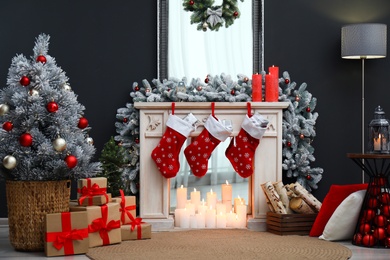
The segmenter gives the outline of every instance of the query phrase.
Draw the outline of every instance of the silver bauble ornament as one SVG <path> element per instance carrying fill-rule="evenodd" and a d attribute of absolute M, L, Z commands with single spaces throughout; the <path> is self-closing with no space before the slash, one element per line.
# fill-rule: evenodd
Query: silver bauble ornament
<path fill-rule="evenodd" d="M 62 86 L 62 89 L 67 91 L 71 91 L 71 89 L 70 85 L 69 85 L 66 83 L 65 82 Z"/>
<path fill-rule="evenodd" d="M 17 164 L 16 158 L 15 157 L 11 155 L 8 155 L 4 157 L 3 162 L 3 166 L 8 169 L 11 170 L 15 168 Z"/>
<path fill-rule="evenodd" d="M 61 138 L 58 138 L 53 141 L 53 146 L 56 151 L 61 152 L 65 150 L 66 148 L 66 143 L 65 139 Z"/>
<path fill-rule="evenodd" d="M 32 89 L 29 91 L 29 95 L 32 96 L 38 96 L 39 94 L 39 93 L 36 89 Z"/>
<path fill-rule="evenodd" d="M 9 111 L 9 106 L 6 104 L 1 104 L 0 107 L 0 115 L 3 115 L 8 113 Z"/>
<path fill-rule="evenodd" d="M 94 142 L 93 138 L 89 137 L 87 137 L 86 140 L 88 144 L 93 145 L 94 143 Z"/>
<path fill-rule="evenodd" d="M 203 31 L 207 31 L 208 26 L 207 22 L 204 22 L 202 28 L 203 26 Z"/>

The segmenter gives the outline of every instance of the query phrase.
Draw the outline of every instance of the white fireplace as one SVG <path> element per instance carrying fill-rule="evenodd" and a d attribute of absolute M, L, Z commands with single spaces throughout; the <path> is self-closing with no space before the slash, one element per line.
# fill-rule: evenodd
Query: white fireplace
<path fill-rule="evenodd" d="M 146 222 L 152 224 L 153 231 L 174 229 L 174 217 L 170 210 L 170 180 L 161 175 L 151 157 L 151 152 L 158 144 L 166 129 L 166 122 L 171 111 L 172 102 L 135 102 L 134 107 L 140 110 L 140 217 Z M 260 114 L 269 120 L 268 127 L 255 153 L 255 169 L 253 174 L 249 179 L 249 201 L 250 209 L 247 218 L 247 229 L 266 231 L 266 214 L 269 209 L 260 185 L 268 181 L 280 181 L 282 177 L 282 126 L 283 110 L 288 106 L 288 102 L 251 102 L 252 114 Z M 237 135 L 241 127 L 242 122 L 247 112 L 247 102 L 215 102 L 215 115 L 219 120 L 227 119 L 233 122 L 233 136 Z M 174 114 L 182 118 L 191 113 L 202 123 L 211 113 L 211 102 L 176 102 Z M 201 125 L 189 137 L 196 137 L 204 129 Z"/>

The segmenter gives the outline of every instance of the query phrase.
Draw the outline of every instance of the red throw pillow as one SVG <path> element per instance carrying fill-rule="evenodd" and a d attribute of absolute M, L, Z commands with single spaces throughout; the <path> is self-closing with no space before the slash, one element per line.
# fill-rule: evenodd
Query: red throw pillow
<path fill-rule="evenodd" d="M 328 221 L 336 209 L 344 199 L 354 192 L 360 190 L 367 189 L 368 185 L 367 182 L 363 184 L 339 185 L 331 185 L 329 191 L 325 197 L 322 204 L 321 208 L 314 222 L 309 235 L 313 237 L 318 237 L 322 234 L 325 227 Z"/>

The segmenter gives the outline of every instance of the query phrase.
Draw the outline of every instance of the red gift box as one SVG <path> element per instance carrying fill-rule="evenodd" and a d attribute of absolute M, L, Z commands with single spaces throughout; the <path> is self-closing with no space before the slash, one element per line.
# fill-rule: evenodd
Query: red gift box
<path fill-rule="evenodd" d="M 144 222 L 143 223 L 141 218 L 135 218 L 133 222 L 130 224 L 122 225 L 121 227 L 121 231 L 122 241 L 129 240 L 135 240 L 150 239 L 151 237 L 151 224 L 149 224 Z"/>
<path fill-rule="evenodd" d="M 121 221 L 122 224 L 128 224 L 135 220 L 136 214 L 136 197 L 134 196 L 125 196 L 123 190 L 120 190 L 121 197 L 116 197 L 111 200 L 115 202 L 119 203 L 120 207 Z"/>
<path fill-rule="evenodd" d="M 102 205 L 110 202 L 111 195 L 106 193 L 107 191 L 107 178 L 103 177 L 97 177 L 95 178 L 90 178 L 82 179 L 78 180 L 77 196 L 79 205 L 86 206 L 98 205 Z"/>
<path fill-rule="evenodd" d="M 87 212 L 66 212 L 62 213 L 47 214 L 45 217 L 45 256 L 53 256 L 70 255 L 87 253 L 89 246 L 88 225 Z"/>

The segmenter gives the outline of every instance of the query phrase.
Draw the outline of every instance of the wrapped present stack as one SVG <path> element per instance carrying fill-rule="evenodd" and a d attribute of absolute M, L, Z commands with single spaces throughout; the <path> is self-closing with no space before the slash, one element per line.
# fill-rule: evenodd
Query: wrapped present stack
<path fill-rule="evenodd" d="M 107 179 L 103 177 L 97 177 L 78 180 L 77 191 L 77 200 L 70 202 L 70 211 L 56 214 L 47 214 L 45 222 L 46 224 L 46 231 L 45 252 L 46 256 L 54 256 L 80 254 L 87 253 L 89 248 L 120 243 L 125 240 L 135 240 L 151 238 L 151 225 L 143 222 L 141 218 L 136 218 L 136 203 L 135 196 L 125 196 L 121 189 L 121 197 L 111 198 L 111 194 L 107 193 Z"/>
<path fill-rule="evenodd" d="M 301 185 L 297 182 L 285 185 L 280 181 L 278 182 L 267 182 L 260 185 L 265 195 L 267 204 L 270 210 L 267 214 L 267 230 L 270 232 L 282 235 L 308 235 L 317 215 L 320 210 L 322 203 L 318 200 Z"/>

